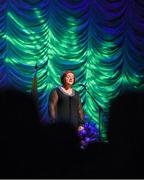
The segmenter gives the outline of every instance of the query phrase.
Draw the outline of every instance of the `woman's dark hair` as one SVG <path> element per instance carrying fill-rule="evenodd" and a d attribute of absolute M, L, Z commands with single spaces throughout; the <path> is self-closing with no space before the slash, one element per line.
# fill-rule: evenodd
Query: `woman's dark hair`
<path fill-rule="evenodd" d="M 64 84 L 64 80 L 68 73 L 72 73 L 74 76 L 74 81 L 73 85 L 76 81 L 76 78 L 74 72 L 73 72 L 70 70 L 69 70 L 65 72 L 61 75 L 61 80 L 62 84 Z"/>

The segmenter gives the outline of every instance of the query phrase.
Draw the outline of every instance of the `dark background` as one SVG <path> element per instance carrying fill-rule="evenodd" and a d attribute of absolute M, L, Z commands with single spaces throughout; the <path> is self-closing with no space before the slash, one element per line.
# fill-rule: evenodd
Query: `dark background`
<path fill-rule="evenodd" d="M 109 143 L 102 143 L 100 142 L 89 144 L 85 150 L 80 149 L 80 140 L 74 128 L 65 124 L 57 124 L 45 125 L 40 122 L 36 104 L 32 97 L 20 92 L 12 90 L 8 90 L 0 93 L 0 109 L 1 111 L 0 118 L 0 178 L 144 178 L 143 167 L 143 162 L 144 158 L 143 154 L 144 150 L 143 148 L 144 140 L 143 126 L 144 114 L 143 110 L 144 104 L 144 93 L 127 92 L 116 98 L 111 104 L 109 118 Z"/>

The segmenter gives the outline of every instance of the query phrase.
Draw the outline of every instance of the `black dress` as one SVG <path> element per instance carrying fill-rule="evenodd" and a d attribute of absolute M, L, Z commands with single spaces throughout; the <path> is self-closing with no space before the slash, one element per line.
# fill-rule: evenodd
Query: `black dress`
<path fill-rule="evenodd" d="M 56 88 L 52 90 L 49 97 L 49 111 L 50 117 L 54 120 L 52 121 L 59 122 L 64 122 L 70 124 L 71 124 L 75 127 L 77 127 L 84 124 L 83 115 L 82 105 L 80 99 L 79 93 L 77 91 L 73 90 L 72 95 L 69 95 L 63 91 L 59 88 Z"/>

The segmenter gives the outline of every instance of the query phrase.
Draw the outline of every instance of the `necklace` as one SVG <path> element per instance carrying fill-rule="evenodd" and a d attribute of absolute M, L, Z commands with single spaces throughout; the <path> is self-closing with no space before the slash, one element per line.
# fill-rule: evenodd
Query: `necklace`
<path fill-rule="evenodd" d="M 67 90 L 65 88 L 61 87 L 60 86 L 61 90 L 70 95 L 72 95 L 72 88 L 71 88 Z"/>

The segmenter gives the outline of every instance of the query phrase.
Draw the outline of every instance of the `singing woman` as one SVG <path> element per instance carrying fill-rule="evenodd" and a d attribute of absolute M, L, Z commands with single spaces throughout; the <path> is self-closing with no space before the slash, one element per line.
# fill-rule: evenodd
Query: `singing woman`
<path fill-rule="evenodd" d="M 62 85 L 59 87 L 54 88 L 51 92 L 49 98 L 49 113 L 51 121 L 55 123 L 58 122 L 62 122 L 70 124 L 77 128 L 78 130 L 82 130 L 83 129 L 84 121 L 84 113 L 83 111 L 79 93 L 71 87 L 76 82 L 76 78 L 74 73 L 73 72 L 69 70 L 64 73 L 63 74 L 61 77 L 61 81 Z"/>

